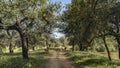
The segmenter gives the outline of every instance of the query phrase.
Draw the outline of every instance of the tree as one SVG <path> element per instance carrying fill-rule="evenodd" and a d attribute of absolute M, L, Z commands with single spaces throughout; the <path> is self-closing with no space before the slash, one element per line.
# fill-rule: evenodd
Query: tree
<path fill-rule="evenodd" d="M 42 7 L 44 6 L 40 6 L 44 4 L 42 3 L 45 3 L 45 0 L 37 1 L 39 0 L 35 1 L 34 0 L 30 1 L 20 1 L 14 0 L 16 1 L 11 0 L 9 1 L 2 1 L 0 2 L 2 5 L 1 4 L 2 9 L 0 9 L 1 13 L 2 13 L 1 17 L 3 22 L 5 23 L 6 22 L 8 23 L 7 19 L 8 20 L 9 20 L 13 22 L 14 22 L 16 16 L 16 21 L 15 23 L 11 25 L 7 25 L 5 28 L 8 32 L 9 35 L 9 30 L 14 30 L 19 31 L 17 32 L 21 35 L 20 36 L 22 43 L 22 54 L 24 59 L 28 59 L 28 39 L 26 31 L 23 30 L 23 26 L 22 25 L 26 23 L 22 23 L 27 21 L 27 20 L 31 21 L 30 24 L 32 23 L 37 16 L 37 12 L 36 11 Z"/>
<path fill-rule="evenodd" d="M 91 46 L 91 44 L 95 38 L 99 38 L 105 36 L 111 35 L 110 29 L 112 29 L 110 25 L 111 15 L 114 17 L 111 12 L 111 8 L 116 7 L 114 6 L 118 3 L 117 2 L 116 0 L 112 1 L 114 0 L 76 0 L 72 1 L 72 4 L 68 5 L 67 9 L 64 13 L 62 17 L 62 24 L 63 22 L 62 27 L 63 25 L 62 30 L 66 35 L 66 36 L 70 38 L 70 39 L 75 41 L 75 45 L 76 44 L 80 46 L 80 50 L 85 49 L 86 49 Z M 106 41 L 104 38 L 104 42 L 108 55 L 108 56 L 110 59 L 109 50 L 107 46 Z M 72 42 L 71 40 L 70 42 Z"/>
<path fill-rule="evenodd" d="M 111 21 L 110 19 L 111 29 L 110 27 L 109 31 L 111 34 L 111 35 L 115 37 L 118 44 L 118 50 L 119 60 L 120 58 L 120 27 L 119 29 L 120 25 L 120 14 L 119 16 L 120 12 L 119 14 L 120 10 L 118 9 L 120 6 L 120 2 L 117 2 L 114 7 L 111 8 L 111 16 L 110 17 Z"/>

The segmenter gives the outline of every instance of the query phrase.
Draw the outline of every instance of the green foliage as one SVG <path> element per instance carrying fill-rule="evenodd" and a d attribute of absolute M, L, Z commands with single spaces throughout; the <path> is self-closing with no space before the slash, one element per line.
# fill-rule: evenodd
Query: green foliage
<path fill-rule="evenodd" d="M 61 9 L 61 5 L 58 3 L 50 3 L 49 0 L 0 0 L 0 21 L 4 22 L 0 24 L 1 27 L 2 25 L 6 31 L 7 27 L 8 26 L 13 25 L 16 23 L 20 25 L 21 30 L 27 34 L 28 41 L 29 47 L 30 48 L 38 46 L 54 47 L 54 46 L 59 48 L 52 48 L 57 51 L 61 50 L 62 49 L 57 46 L 65 46 L 68 44 L 68 40 L 70 45 L 76 45 L 83 46 L 83 48 L 86 48 L 86 52 L 88 50 L 95 50 L 101 52 L 105 51 L 104 43 L 102 39 L 105 37 L 107 38 L 106 41 L 111 52 L 112 51 L 116 51 L 118 47 L 117 46 L 120 42 L 120 12 L 119 8 L 120 6 L 120 2 L 117 2 L 117 0 L 72 0 L 72 3 L 67 5 L 65 10 L 61 16 L 59 16 L 59 13 Z M 30 53 L 30 61 L 22 60 L 21 55 L 18 54 L 20 53 L 8 54 L 4 54 L 0 55 L 0 68 L 17 68 L 15 67 L 22 68 L 39 68 L 37 67 L 45 68 L 42 66 L 46 63 L 45 62 L 47 59 L 44 57 L 46 54 L 45 52 L 40 52 L 40 53 L 35 51 L 35 52 Z M 89 54 L 85 52 L 82 52 L 78 53 L 74 52 L 72 53 L 67 53 L 75 63 L 77 67 L 86 68 L 90 67 L 93 68 L 97 68 L 95 67 L 102 68 L 112 68 L 119 67 L 119 62 L 114 60 L 113 62 L 108 62 L 106 57 L 101 56 L 93 54 Z M 2 31 L 0 31 L 0 40 L 1 38 L 0 44 L 0 48 L 6 48 L 11 42 L 15 47 L 17 44 L 17 48 L 20 44 L 20 38 L 18 33 L 14 31 L 10 31 L 11 35 L 12 36 L 8 37 L 6 32 Z M 51 35 L 56 27 L 59 23 L 61 28 L 60 28 L 67 38 L 61 37 L 63 38 L 58 39 L 51 37 Z M 3 52 L 3 53 L 7 50 L 5 49 L 0 49 L 0 52 L 4 51 Z M 21 23 L 18 23 L 18 21 L 21 21 Z M 75 48 L 78 50 L 78 47 Z"/>
<path fill-rule="evenodd" d="M 106 50 L 104 46 L 103 40 L 101 39 L 95 39 L 93 42 L 93 47 L 92 45 L 93 50 L 95 50 L 99 52 L 104 52 Z M 110 51 L 117 51 L 118 47 L 117 46 L 116 40 L 115 42 L 114 37 L 108 36 L 107 38 L 107 42 L 109 50 Z"/>
<path fill-rule="evenodd" d="M 86 49 L 95 49 L 91 47 L 97 47 L 98 52 L 99 51 L 105 51 L 103 42 L 100 41 L 100 43 L 98 42 L 95 43 L 98 46 L 95 46 L 91 43 L 94 43 L 94 39 L 96 41 L 97 41 L 96 38 L 99 39 L 103 38 L 105 36 L 110 36 L 118 39 L 119 40 L 120 38 L 120 32 L 119 23 L 120 25 L 119 16 L 119 8 L 118 8 L 120 3 L 116 0 L 105 0 L 107 1 L 101 0 L 72 0 L 72 3 L 68 5 L 67 4 L 67 8 L 66 12 L 65 10 L 62 16 L 62 23 L 60 25 L 62 32 L 65 33 L 66 37 L 68 37 L 69 40 L 68 40 L 70 44 L 72 44 L 74 40 L 74 44 L 85 47 L 83 48 Z M 113 39 L 111 43 L 107 40 L 108 46 L 112 51 L 116 50 L 116 44 L 115 42 L 117 42 L 118 45 L 119 43 L 119 41 L 115 41 L 117 39 Z M 115 43 L 115 46 L 114 44 Z M 89 48 L 90 47 L 92 48 Z"/>
<path fill-rule="evenodd" d="M 26 0 L 22 1 L 16 0 L 10 0 L 6 1 L 2 0 L 4 1 L 0 1 L 0 20 L 2 20 L 2 25 L 5 29 L 6 30 L 8 25 L 9 26 L 13 25 L 17 22 L 15 21 L 21 21 L 23 22 L 18 24 L 20 24 L 20 28 L 22 28 L 22 31 L 25 32 L 26 32 L 28 39 L 28 43 L 30 47 L 31 49 L 31 47 L 35 47 L 36 45 L 45 46 L 46 37 L 50 38 L 50 36 L 56 25 L 56 21 L 57 17 L 56 13 L 59 12 L 60 4 L 58 3 L 52 3 L 47 0 Z M 17 45 L 21 45 L 19 34 L 13 31 L 11 37 L 9 38 L 9 42 L 12 42 L 14 46 Z M 7 42 L 5 42 L 8 47 L 9 43 Z M 25 20 L 23 19 L 26 18 Z M 6 41 L 5 37 L 4 38 Z M 19 19 L 16 19 L 17 18 Z"/>

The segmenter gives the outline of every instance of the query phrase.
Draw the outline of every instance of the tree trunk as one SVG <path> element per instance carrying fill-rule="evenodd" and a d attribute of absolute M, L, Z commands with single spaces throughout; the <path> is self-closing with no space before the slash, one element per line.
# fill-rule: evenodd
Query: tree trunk
<path fill-rule="evenodd" d="M 22 31 L 22 30 L 19 25 L 18 25 L 14 24 L 16 25 L 10 26 L 7 28 L 8 36 L 9 34 L 9 30 L 14 30 L 18 31 L 19 34 L 21 39 L 22 45 L 22 53 L 23 59 L 28 59 L 28 39 L 26 33 Z"/>
<path fill-rule="evenodd" d="M 104 44 L 108 55 L 109 60 L 111 61 L 111 57 L 109 49 L 106 42 L 106 37 L 104 35 L 103 40 Z"/>
<path fill-rule="evenodd" d="M 28 59 L 28 45 L 27 40 L 26 33 L 21 33 L 23 32 L 20 33 L 22 45 L 22 53 L 23 59 Z"/>
<path fill-rule="evenodd" d="M 49 49 L 48 38 L 46 38 L 46 48 L 47 46 L 46 51 L 49 52 Z"/>
<path fill-rule="evenodd" d="M 79 51 L 83 51 L 83 46 L 80 42 L 79 47 Z"/>
<path fill-rule="evenodd" d="M 15 25 L 17 26 L 17 29 L 16 29 L 19 33 L 21 39 L 22 45 L 22 53 L 23 59 L 29 59 L 28 56 L 28 38 L 25 32 L 24 33 L 22 29 L 19 25 Z"/>
<path fill-rule="evenodd" d="M 20 26 L 20 23 L 26 20 L 28 20 L 28 17 L 26 17 L 19 21 L 17 17 L 16 18 L 16 23 L 13 25 L 5 27 L 5 28 L 7 31 L 8 35 L 10 35 L 9 32 L 9 30 L 14 30 L 18 31 L 21 39 L 22 45 L 22 53 L 23 59 L 28 59 L 28 39 L 26 34 L 22 29 Z"/>
<path fill-rule="evenodd" d="M 119 60 L 120 58 L 120 45 L 118 45 L 119 48 L 118 48 Z"/>
<path fill-rule="evenodd" d="M 115 24 L 117 28 L 116 32 L 117 36 L 116 34 L 116 38 L 118 45 L 118 56 L 120 60 L 120 26 L 119 28 L 120 17 L 118 16 L 115 17 L 116 23 Z"/>
<path fill-rule="evenodd" d="M 9 49 L 9 53 L 13 53 L 13 49 L 12 44 L 10 41 Z"/>
<path fill-rule="evenodd" d="M 74 48 L 75 44 L 74 46 L 74 41 L 73 39 L 72 46 L 72 51 L 74 51 Z"/>
<path fill-rule="evenodd" d="M 21 26 L 14 24 L 16 25 L 10 26 L 8 26 L 7 31 L 9 36 L 9 30 L 14 30 L 18 31 L 19 34 L 21 39 L 22 45 L 22 53 L 23 59 L 28 59 L 28 39 L 26 33 L 22 31 L 23 30 L 19 27 Z"/>
<path fill-rule="evenodd" d="M 119 36 L 117 37 L 116 38 L 118 45 L 118 56 L 120 60 L 120 40 Z"/>
<path fill-rule="evenodd" d="M 21 39 L 22 45 L 22 53 L 23 59 L 29 59 L 28 56 L 28 38 L 25 32 L 23 32 L 22 27 L 21 29 L 19 25 L 15 25 L 17 26 L 15 30 L 18 31 Z"/>

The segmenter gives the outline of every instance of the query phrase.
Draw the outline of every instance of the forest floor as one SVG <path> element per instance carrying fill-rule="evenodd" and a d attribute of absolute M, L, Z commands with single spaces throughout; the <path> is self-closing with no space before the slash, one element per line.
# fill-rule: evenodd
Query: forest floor
<path fill-rule="evenodd" d="M 67 52 L 66 55 L 71 58 L 69 59 L 74 62 L 75 66 L 75 68 L 120 68 L 120 61 L 119 60 L 115 58 L 115 60 L 114 58 L 113 60 L 114 56 L 112 56 L 117 54 L 112 52 L 111 55 L 112 57 L 112 61 L 109 61 L 106 53 L 101 53 L 103 54 L 96 52 L 97 53 L 91 52 L 85 52 L 81 51 L 83 52 L 77 51 L 75 52 Z"/>
<path fill-rule="evenodd" d="M 72 62 L 68 60 L 68 57 L 64 56 L 65 55 L 61 52 L 55 51 L 53 53 L 49 58 L 49 60 L 47 64 L 46 65 L 47 67 L 45 68 L 74 68 Z"/>
<path fill-rule="evenodd" d="M 16 52 L 12 54 L 8 53 L 6 53 L 0 54 L 0 68 L 45 68 L 45 64 L 48 63 L 49 60 L 48 60 L 47 56 L 50 56 L 50 54 L 46 53 L 43 49 L 39 49 L 34 51 L 29 51 L 29 60 L 23 60 L 22 55 L 22 53 L 20 52 Z"/>
<path fill-rule="evenodd" d="M 0 68 L 120 68 L 120 61 L 116 58 L 118 58 L 117 54 L 118 56 L 117 52 L 111 52 L 112 61 L 109 61 L 107 55 L 107 53 L 105 52 L 87 52 L 81 51 L 83 52 L 79 51 L 71 52 L 72 51 L 61 52 L 60 49 L 54 48 L 52 48 L 49 53 L 45 52 L 45 50 L 43 49 L 38 49 L 34 51 L 29 51 L 29 61 L 27 60 L 23 60 L 22 55 L 20 50 L 20 52 L 18 51 L 19 52 L 16 51 L 12 54 L 5 52 L 7 53 L 0 54 Z"/>

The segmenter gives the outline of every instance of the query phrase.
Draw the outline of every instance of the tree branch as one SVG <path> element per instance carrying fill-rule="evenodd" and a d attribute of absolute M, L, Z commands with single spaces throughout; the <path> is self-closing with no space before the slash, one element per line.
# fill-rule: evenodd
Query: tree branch
<path fill-rule="evenodd" d="M 21 21 L 20 19 L 20 23 L 25 22 L 23 21 L 28 20 L 28 17 L 24 17 Z"/>

